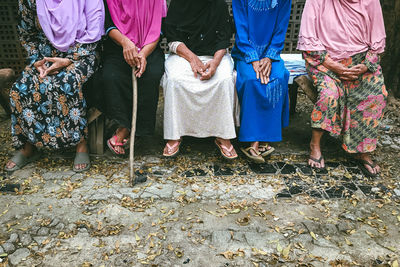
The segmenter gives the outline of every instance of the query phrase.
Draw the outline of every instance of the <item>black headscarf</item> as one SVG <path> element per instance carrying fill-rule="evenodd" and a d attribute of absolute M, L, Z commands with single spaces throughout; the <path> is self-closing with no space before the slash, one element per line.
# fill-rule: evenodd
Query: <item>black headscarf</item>
<path fill-rule="evenodd" d="M 167 38 L 168 42 L 179 41 L 183 42 L 192 52 L 199 56 L 204 56 L 206 55 L 213 56 L 217 50 L 228 48 L 230 45 L 230 40 L 232 33 L 232 22 L 229 14 L 228 7 L 224 0 L 172 0 L 169 7 L 163 30 Z"/>

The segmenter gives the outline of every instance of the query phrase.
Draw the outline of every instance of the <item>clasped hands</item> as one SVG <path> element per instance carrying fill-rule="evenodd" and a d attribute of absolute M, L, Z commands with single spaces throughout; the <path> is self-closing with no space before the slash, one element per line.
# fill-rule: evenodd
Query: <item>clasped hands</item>
<path fill-rule="evenodd" d="M 272 67 L 272 62 L 270 58 L 264 58 L 258 61 L 253 61 L 252 64 L 253 68 L 256 73 L 257 80 L 260 80 L 262 84 L 268 84 L 270 79 L 270 75 Z"/>
<path fill-rule="evenodd" d="M 352 81 L 357 79 L 363 74 L 369 70 L 365 64 L 359 64 L 349 68 L 339 62 L 336 61 L 327 56 L 323 65 L 327 68 L 335 73 L 336 73 L 340 80 L 347 81 Z"/>
<path fill-rule="evenodd" d="M 53 57 L 44 57 L 43 59 L 38 61 L 34 63 L 34 67 L 39 71 L 40 77 L 40 78 L 44 78 L 48 75 L 53 75 L 58 74 L 60 70 L 69 66 L 72 62 L 71 60 L 67 58 Z M 50 67 L 48 63 L 52 64 L 50 65 Z"/>
<path fill-rule="evenodd" d="M 196 79 L 199 75 L 201 81 L 202 80 L 207 80 L 211 79 L 214 75 L 216 71 L 219 64 L 217 60 L 213 59 L 204 64 L 197 56 L 194 56 L 189 62 L 195 77 Z"/>
<path fill-rule="evenodd" d="M 357 79 L 368 70 L 368 69 L 365 64 L 359 64 L 349 68 L 345 67 L 344 65 L 336 72 L 341 80 L 348 81 L 352 81 Z"/>
<path fill-rule="evenodd" d="M 146 69 L 147 63 L 146 55 L 143 52 L 143 50 L 139 52 L 138 49 L 134 43 L 128 39 L 122 44 L 123 50 L 123 55 L 126 62 L 132 67 L 136 67 L 135 75 L 139 78 L 142 76 Z"/>

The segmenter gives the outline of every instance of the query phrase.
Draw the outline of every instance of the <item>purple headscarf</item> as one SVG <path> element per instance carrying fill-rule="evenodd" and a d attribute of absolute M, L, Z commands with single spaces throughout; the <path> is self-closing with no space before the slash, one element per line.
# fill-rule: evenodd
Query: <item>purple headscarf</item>
<path fill-rule="evenodd" d="M 54 47 L 63 52 L 67 52 L 70 47 L 76 43 L 92 43 L 98 41 L 104 33 L 104 4 L 102 0 L 38 0 L 36 4 L 37 6 L 37 13 L 40 24 L 46 36 L 53 45 Z"/>

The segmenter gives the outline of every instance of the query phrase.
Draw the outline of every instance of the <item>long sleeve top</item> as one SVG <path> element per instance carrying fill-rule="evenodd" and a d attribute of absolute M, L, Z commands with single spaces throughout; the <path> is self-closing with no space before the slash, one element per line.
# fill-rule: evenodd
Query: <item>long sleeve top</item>
<path fill-rule="evenodd" d="M 268 0 L 264 1 L 246 0 L 232 0 L 232 5 L 235 24 L 236 28 L 235 45 L 232 51 L 232 57 L 238 60 L 244 60 L 247 64 L 267 57 L 273 60 L 280 60 L 280 54 L 283 48 L 290 16 L 291 4 L 291 0 Z"/>

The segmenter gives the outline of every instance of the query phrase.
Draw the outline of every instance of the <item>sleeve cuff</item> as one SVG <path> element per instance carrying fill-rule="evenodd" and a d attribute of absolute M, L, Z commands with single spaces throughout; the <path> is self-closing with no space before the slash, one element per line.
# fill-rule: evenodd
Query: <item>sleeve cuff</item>
<path fill-rule="evenodd" d="M 281 59 L 280 55 L 280 51 L 276 49 L 273 48 L 269 48 L 266 53 L 265 56 L 266 57 L 267 57 L 273 60 L 278 61 Z"/>
<path fill-rule="evenodd" d="M 183 42 L 178 41 L 175 41 L 168 43 L 169 51 L 173 53 L 177 54 L 177 49 L 179 45 L 183 43 Z"/>
<path fill-rule="evenodd" d="M 110 27 L 106 30 L 105 35 L 108 35 L 110 31 L 114 29 L 119 29 L 117 27 L 113 26 L 111 27 Z"/>
<path fill-rule="evenodd" d="M 259 57 L 256 51 L 250 51 L 252 52 L 245 53 L 245 59 L 246 63 L 250 63 L 256 61 L 260 60 L 259 59 Z"/>

